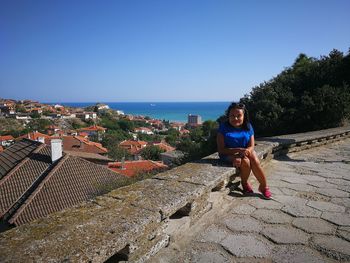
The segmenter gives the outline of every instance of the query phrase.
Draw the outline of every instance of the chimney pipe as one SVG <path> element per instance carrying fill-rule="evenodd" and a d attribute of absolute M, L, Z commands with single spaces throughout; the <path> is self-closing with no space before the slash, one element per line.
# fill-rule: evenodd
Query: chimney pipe
<path fill-rule="evenodd" d="M 51 142 L 51 155 L 52 163 L 53 163 L 62 157 L 62 140 L 60 139 L 52 139 Z"/>
<path fill-rule="evenodd" d="M 121 170 L 125 170 L 126 169 L 125 166 L 125 157 L 122 157 L 121 164 Z"/>

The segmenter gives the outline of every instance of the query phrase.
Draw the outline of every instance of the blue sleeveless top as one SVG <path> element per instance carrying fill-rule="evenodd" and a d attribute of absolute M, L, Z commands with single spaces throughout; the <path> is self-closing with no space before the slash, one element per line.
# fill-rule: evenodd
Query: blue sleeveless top
<path fill-rule="evenodd" d="M 225 147 L 228 148 L 247 148 L 249 142 L 252 135 L 254 135 L 254 131 L 252 126 L 250 123 L 248 124 L 249 130 L 247 130 L 240 128 L 236 128 L 232 126 L 229 123 L 225 122 L 220 124 L 218 132 L 222 134 L 224 137 Z"/>

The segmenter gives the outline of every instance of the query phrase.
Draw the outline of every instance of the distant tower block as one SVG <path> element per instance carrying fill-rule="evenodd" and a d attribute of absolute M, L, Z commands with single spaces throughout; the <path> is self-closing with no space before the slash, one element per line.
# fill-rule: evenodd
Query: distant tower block
<path fill-rule="evenodd" d="M 188 117 L 188 125 L 191 126 L 197 126 L 202 124 L 201 116 L 199 115 L 195 115 L 189 114 Z"/>

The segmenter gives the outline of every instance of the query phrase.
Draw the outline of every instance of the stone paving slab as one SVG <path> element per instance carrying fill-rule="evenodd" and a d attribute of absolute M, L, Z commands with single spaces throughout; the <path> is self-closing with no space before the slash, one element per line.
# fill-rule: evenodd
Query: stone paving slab
<path fill-rule="evenodd" d="M 264 242 L 258 237 L 254 235 L 248 234 L 234 234 L 229 236 L 222 240 L 220 244 L 228 251 L 232 254 L 237 257 L 254 257 L 261 258 L 269 256 L 271 253 L 271 246 L 265 242 Z"/>
<path fill-rule="evenodd" d="M 194 242 L 186 252 L 185 250 L 184 256 L 180 255 L 176 262 L 182 263 L 186 262 L 197 263 L 223 263 L 232 262 L 231 259 L 231 255 L 223 249 L 220 245 L 216 244 L 208 243 L 204 243 Z M 168 262 L 174 262 L 172 261 L 165 261 Z"/>
<path fill-rule="evenodd" d="M 337 236 L 338 236 L 348 241 L 350 241 L 350 231 L 344 230 L 340 228 L 337 230 Z"/>
<path fill-rule="evenodd" d="M 252 217 L 269 224 L 284 224 L 291 223 L 293 219 L 291 216 L 278 210 L 259 209 L 252 213 Z"/>
<path fill-rule="evenodd" d="M 321 211 L 336 212 L 340 213 L 344 213 L 346 209 L 344 208 L 346 207 L 342 206 L 330 203 L 331 202 L 317 201 L 310 201 L 305 205 L 312 207 Z"/>
<path fill-rule="evenodd" d="M 321 235 L 319 236 L 314 236 L 311 241 L 314 247 L 318 250 L 325 253 L 329 256 L 337 260 L 342 260 L 346 261 L 350 260 L 350 249 L 349 242 L 346 241 L 340 238 L 332 236 L 325 236 Z"/>
<path fill-rule="evenodd" d="M 335 189 L 317 189 L 316 192 L 323 195 L 330 197 L 349 197 L 349 193 L 345 192 L 341 190 Z"/>
<path fill-rule="evenodd" d="M 321 218 L 322 218 L 330 222 L 340 226 L 350 226 L 350 215 L 347 213 L 343 213 L 327 212 L 323 212 Z"/>
<path fill-rule="evenodd" d="M 350 208 L 350 198 L 332 198 L 330 201 L 333 203 L 341 205 L 345 207 Z"/>
<path fill-rule="evenodd" d="M 320 217 L 322 212 L 318 210 L 311 207 L 306 206 L 305 204 L 296 203 L 294 204 L 289 204 L 284 206 L 281 210 L 284 212 L 296 217 Z"/>
<path fill-rule="evenodd" d="M 238 216 L 236 215 L 231 214 L 223 220 L 223 224 L 229 229 L 234 232 L 255 232 L 259 233 L 262 229 L 263 228 L 263 224 L 259 221 L 249 216 L 243 215 Z"/>
<path fill-rule="evenodd" d="M 194 239 L 199 242 L 208 242 L 219 243 L 219 242 L 230 234 L 230 231 L 229 231 L 223 226 L 216 224 L 212 224 L 197 237 Z"/>
<path fill-rule="evenodd" d="M 333 234 L 336 230 L 336 226 L 333 225 L 321 219 L 315 218 L 297 218 L 293 220 L 292 225 L 308 233 L 313 234 L 311 233 L 326 234 Z"/>
<path fill-rule="evenodd" d="M 231 210 L 232 212 L 232 213 L 236 214 L 245 215 L 249 215 L 257 209 L 253 206 L 248 204 L 242 204 L 240 205 L 239 205 L 235 207 Z"/>
<path fill-rule="evenodd" d="M 329 183 L 331 182 L 321 181 L 309 181 L 308 183 L 309 185 L 324 189 L 327 188 L 333 189 L 337 189 L 337 185 L 335 184 Z"/>
<path fill-rule="evenodd" d="M 329 260 L 325 259 L 322 256 L 319 252 L 304 246 L 299 246 L 295 245 L 293 246 L 278 246 L 273 253 L 272 258 L 273 262 L 280 263 L 317 263 L 334 262 L 333 260 Z"/>
<path fill-rule="evenodd" d="M 305 233 L 305 232 L 295 228 L 289 226 L 279 225 L 274 225 L 276 226 L 271 226 L 263 228 L 262 234 L 269 239 L 278 244 L 307 244 L 309 237 L 309 235 Z"/>
<path fill-rule="evenodd" d="M 256 208 L 271 209 L 275 209 L 277 210 L 282 208 L 283 206 L 284 205 L 280 203 L 273 200 L 267 200 L 251 199 L 249 203 L 254 207 Z"/>

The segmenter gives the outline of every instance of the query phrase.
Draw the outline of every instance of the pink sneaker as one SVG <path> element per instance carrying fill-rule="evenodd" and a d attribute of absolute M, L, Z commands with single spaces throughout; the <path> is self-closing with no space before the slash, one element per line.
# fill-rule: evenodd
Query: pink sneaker
<path fill-rule="evenodd" d="M 248 183 L 245 185 L 242 184 L 243 192 L 245 194 L 249 194 L 254 193 L 254 192 L 250 184 Z"/>
<path fill-rule="evenodd" d="M 259 191 L 260 192 L 261 192 L 265 199 L 271 199 L 272 195 L 272 194 L 269 189 L 269 187 L 261 188 L 260 185 L 258 189 Z"/>

